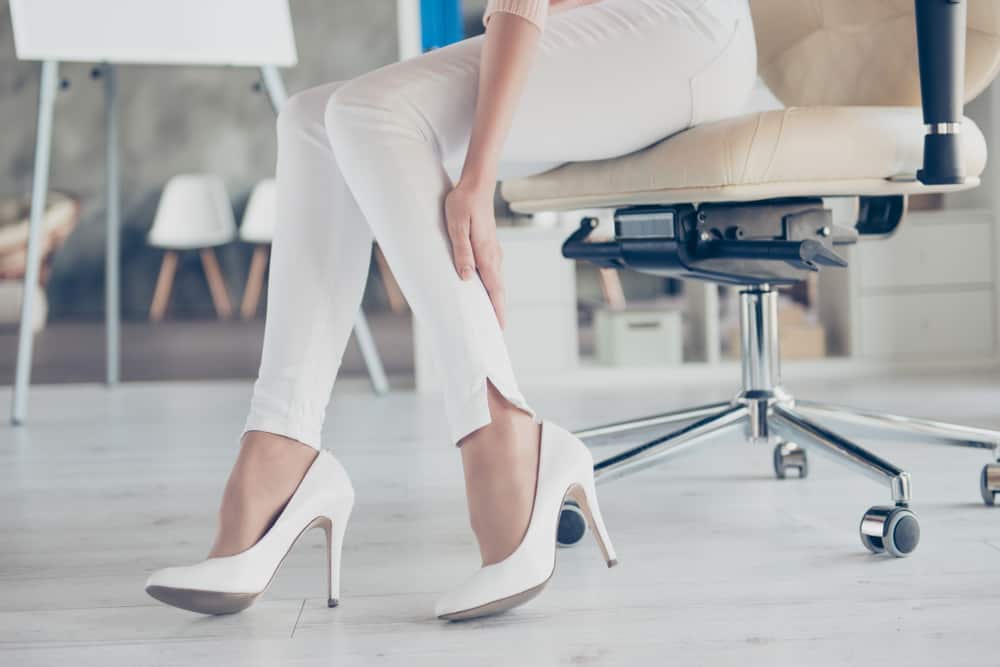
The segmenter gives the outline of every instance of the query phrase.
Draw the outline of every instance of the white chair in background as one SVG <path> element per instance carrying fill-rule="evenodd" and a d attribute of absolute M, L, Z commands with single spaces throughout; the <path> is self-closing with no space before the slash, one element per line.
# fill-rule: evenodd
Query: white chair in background
<path fill-rule="evenodd" d="M 164 188 L 153 225 L 148 236 L 148 244 L 165 250 L 150 310 L 150 319 L 155 322 L 163 319 L 169 302 L 180 253 L 189 250 L 199 250 L 203 267 L 215 309 L 220 319 L 231 318 L 233 310 L 215 253 L 213 248 L 230 242 L 236 237 L 236 226 L 229 198 L 224 184 L 218 176 L 206 174 L 186 174 L 173 177 Z"/>
<path fill-rule="evenodd" d="M 266 179 L 261 181 L 254 187 L 243 216 L 239 231 L 239 240 L 255 245 L 240 310 L 243 319 L 252 319 L 257 311 L 268 263 L 269 249 L 273 237 L 276 220 L 276 191 L 274 179 Z"/>

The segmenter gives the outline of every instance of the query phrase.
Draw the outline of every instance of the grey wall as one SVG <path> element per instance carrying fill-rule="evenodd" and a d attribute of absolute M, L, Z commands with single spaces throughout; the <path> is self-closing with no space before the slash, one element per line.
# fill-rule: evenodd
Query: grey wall
<path fill-rule="evenodd" d="M 123 200 L 125 223 L 123 238 L 123 312 L 127 318 L 145 318 L 161 254 L 144 243 L 162 185 L 175 173 L 212 170 L 225 178 L 239 215 L 252 183 L 273 173 L 274 150 L 273 114 L 264 95 L 253 93 L 256 71 L 218 68 L 121 67 L 119 74 L 123 115 Z M 51 187 L 78 195 L 83 200 L 83 220 L 56 258 L 49 290 L 52 318 L 93 318 L 102 314 L 103 210 L 103 138 L 101 85 L 89 79 L 87 66 L 67 64 L 61 72 L 72 84 L 57 100 Z M 346 79 L 395 60 L 397 48 L 394 0 L 291 0 L 300 58 L 300 66 L 284 73 L 290 93 L 330 80 Z M 0 114 L 4 128 L 0 135 L 0 195 L 23 193 L 30 188 L 39 65 L 15 60 L 7 0 L 0 0 Z M 176 285 L 172 311 L 177 317 L 211 315 L 210 300 L 195 256 L 186 259 Z M 219 250 L 233 300 L 240 298 L 248 260 L 248 249 L 235 243 Z"/>

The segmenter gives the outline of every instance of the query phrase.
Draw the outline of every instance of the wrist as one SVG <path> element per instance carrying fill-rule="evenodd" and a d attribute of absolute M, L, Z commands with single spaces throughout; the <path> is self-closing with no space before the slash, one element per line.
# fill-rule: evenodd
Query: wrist
<path fill-rule="evenodd" d="M 465 190 L 487 194 L 491 196 L 495 193 L 496 185 L 496 176 L 485 172 L 472 172 L 468 173 L 463 171 L 455 188 L 460 188 Z"/>

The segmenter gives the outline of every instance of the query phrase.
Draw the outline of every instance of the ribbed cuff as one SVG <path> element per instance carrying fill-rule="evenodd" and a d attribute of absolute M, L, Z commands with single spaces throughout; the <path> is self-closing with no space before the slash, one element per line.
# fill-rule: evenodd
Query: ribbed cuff
<path fill-rule="evenodd" d="M 483 20 L 485 26 L 493 14 L 501 12 L 517 15 L 535 24 L 540 30 L 544 30 L 546 19 L 548 14 L 549 0 L 489 0 Z"/>

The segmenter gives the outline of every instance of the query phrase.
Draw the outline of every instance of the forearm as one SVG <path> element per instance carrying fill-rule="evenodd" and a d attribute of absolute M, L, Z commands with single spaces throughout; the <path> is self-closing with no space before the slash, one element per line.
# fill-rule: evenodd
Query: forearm
<path fill-rule="evenodd" d="M 480 73 L 477 102 L 469 145 L 460 181 L 468 184 L 483 185 L 495 183 L 500 155 L 540 41 L 541 32 L 534 23 L 513 14 L 500 12 L 492 16 L 487 27 L 481 54 Z"/>

